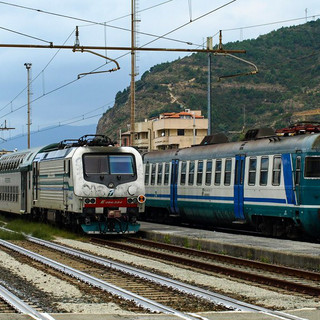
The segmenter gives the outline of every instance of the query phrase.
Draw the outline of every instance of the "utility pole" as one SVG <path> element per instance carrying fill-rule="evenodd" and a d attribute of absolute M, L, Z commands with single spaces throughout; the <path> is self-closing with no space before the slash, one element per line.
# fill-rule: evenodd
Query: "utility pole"
<path fill-rule="evenodd" d="M 209 51 L 208 56 L 208 79 L 207 98 L 207 110 L 208 124 L 208 128 L 207 135 L 211 135 L 212 133 L 212 129 L 211 102 L 211 59 L 211 54 Z M 208 50 L 212 50 L 213 49 L 212 38 L 213 37 L 207 37 L 207 48 Z"/>
<path fill-rule="evenodd" d="M 30 63 L 26 63 L 24 64 L 27 70 L 27 74 L 28 88 L 28 104 L 27 111 L 28 121 L 27 125 L 28 129 L 28 149 L 30 149 L 30 127 L 31 123 L 30 116 L 30 71 L 32 64 Z"/>
<path fill-rule="evenodd" d="M 131 101 L 130 99 L 131 104 L 130 111 L 131 109 L 130 116 L 130 134 L 131 146 L 135 145 L 134 144 L 135 130 L 135 13 L 136 15 L 135 8 L 135 0 L 131 0 L 131 83 L 130 87 Z"/>

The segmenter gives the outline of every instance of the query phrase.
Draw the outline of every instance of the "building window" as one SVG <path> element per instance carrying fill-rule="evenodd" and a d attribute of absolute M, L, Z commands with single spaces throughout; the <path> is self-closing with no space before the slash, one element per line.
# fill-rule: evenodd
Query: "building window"
<path fill-rule="evenodd" d="M 177 135 L 180 136 L 184 136 L 185 134 L 185 130 L 183 129 L 177 129 Z"/>
<path fill-rule="evenodd" d="M 231 182 L 231 174 L 232 160 L 230 159 L 226 159 L 225 162 L 225 170 L 224 181 L 224 185 L 225 185 L 229 186 Z"/>
<path fill-rule="evenodd" d="M 169 177 L 170 163 L 165 163 L 164 179 L 164 185 L 168 185 L 169 183 Z"/>
<path fill-rule="evenodd" d="M 257 159 L 255 158 L 250 158 L 249 161 L 249 169 L 248 184 L 251 185 L 255 185 L 256 179 L 256 175 Z"/>
<path fill-rule="evenodd" d="M 278 186 L 280 185 L 281 171 L 281 157 L 279 156 L 274 156 L 273 161 L 273 166 L 272 183 L 273 185 Z"/>
<path fill-rule="evenodd" d="M 216 160 L 215 173 L 215 185 L 220 185 L 221 179 L 221 172 L 222 164 L 222 160 Z"/>
<path fill-rule="evenodd" d="M 207 160 L 206 167 L 206 173 L 205 184 L 207 185 L 211 185 L 212 173 L 212 160 Z"/>
<path fill-rule="evenodd" d="M 268 174 L 269 158 L 267 157 L 263 157 L 261 158 L 260 175 L 260 185 L 264 186 L 267 185 L 268 178 Z"/>
<path fill-rule="evenodd" d="M 180 180 L 180 184 L 183 185 L 185 184 L 186 180 L 186 166 L 187 166 L 185 161 L 184 160 L 181 164 L 181 169 Z"/>
<path fill-rule="evenodd" d="M 197 176 L 197 185 L 201 185 L 202 184 L 203 174 L 203 161 L 198 161 Z"/>
<path fill-rule="evenodd" d="M 194 177 L 195 163 L 194 161 L 190 161 L 189 166 L 189 170 L 188 183 L 189 185 L 193 185 L 194 181 Z"/>

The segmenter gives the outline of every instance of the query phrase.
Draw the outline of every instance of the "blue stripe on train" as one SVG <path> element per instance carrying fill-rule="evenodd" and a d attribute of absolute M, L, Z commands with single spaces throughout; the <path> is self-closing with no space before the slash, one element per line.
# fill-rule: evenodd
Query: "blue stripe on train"
<path fill-rule="evenodd" d="M 178 199 L 202 200 L 209 200 L 228 201 L 234 201 L 234 197 L 206 196 L 186 195 L 178 195 Z M 286 199 L 265 198 L 246 198 L 245 196 L 244 201 L 246 202 L 269 203 L 273 203 L 286 204 Z M 146 194 L 147 199 L 154 198 L 170 198 L 170 194 Z"/>

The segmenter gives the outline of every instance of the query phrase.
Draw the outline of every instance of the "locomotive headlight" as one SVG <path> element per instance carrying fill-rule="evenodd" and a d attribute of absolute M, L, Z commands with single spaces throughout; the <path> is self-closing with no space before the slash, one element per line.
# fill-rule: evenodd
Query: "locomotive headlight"
<path fill-rule="evenodd" d="M 97 199 L 93 198 L 90 200 L 93 205 L 96 201 L 96 200 Z"/>
<path fill-rule="evenodd" d="M 108 188 L 113 189 L 115 186 L 113 182 L 109 182 L 111 183 L 108 183 Z"/>
<path fill-rule="evenodd" d="M 139 195 L 137 199 L 140 204 L 145 202 L 146 201 L 146 197 L 143 195 Z"/>
<path fill-rule="evenodd" d="M 90 203 L 90 199 L 86 198 L 85 201 L 86 204 L 89 204 Z"/>
<path fill-rule="evenodd" d="M 128 198 L 127 200 L 128 204 L 130 204 L 134 201 L 133 200 L 132 198 Z"/>

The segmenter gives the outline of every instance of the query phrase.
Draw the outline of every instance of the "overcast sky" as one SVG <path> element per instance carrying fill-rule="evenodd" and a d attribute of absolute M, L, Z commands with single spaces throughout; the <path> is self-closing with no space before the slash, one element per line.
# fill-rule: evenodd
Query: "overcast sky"
<path fill-rule="evenodd" d="M 105 59 L 88 53 L 72 52 L 72 50 L 0 48 L 1 67 L 0 78 L 0 125 L 4 127 L 4 122 L 15 130 L 0 132 L 0 137 L 7 139 L 17 134 L 27 133 L 27 71 L 24 63 L 32 63 L 31 72 L 32 83 L 31 90 L 32 124 L 32 130 L 40 130 L 46 127 L 69 123 L 76 125 L 96 124 L 103 113 L 114 104 L 115 94 L 130 85 L 130 53 L 126 51 L 97 51 L 98 53 L 117 60 L 121 67 L 119 71 L 86 76 L 77 81 L 78 74 L 89 72 L 99 67 L 99 72 L 114 67 L 113 63 L 105 65 Z M 142 46 L 173 30 L 178 29 L 164 38 L 147 45 L 151 47 L 176 48 L 197 48 L 209 36 L 214 36 L 214 44 L 218 42 L 217 31 L 223 30 L 223 43 L 254 38 L 284 26 L 296 25 L 320 18 L 320 0 L 238 0 L 234 1 L 190 0 L 137 0 L 138 8 L 139 27 L 138 46 Z M 12 0 L 6 2 L 0 0 L 0 44 L 26 44 L 47 45 L 51 42 L 55 45 L 73 45 L 75 41 L 74 29 L 79 25 L 79 37 L 80 45 L 89 46 L 130 46 L 131 0 L 65 0 L 46 1 L 34 0 Z M 186 55 L 181 53 L 149 52 L 139 52 L 138 57 L 138 78 L 155 64 L 173 60 Z M 42 134 L 50 135 L 50 129 Z"/>

